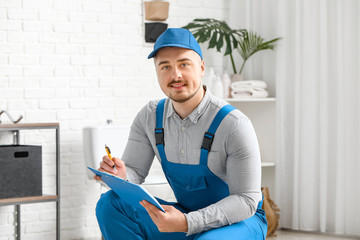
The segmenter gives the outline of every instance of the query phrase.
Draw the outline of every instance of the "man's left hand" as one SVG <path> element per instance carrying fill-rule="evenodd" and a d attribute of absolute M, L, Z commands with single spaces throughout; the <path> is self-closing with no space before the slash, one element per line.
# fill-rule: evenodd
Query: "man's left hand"
<path fill-rule="evenodd" d="M 146 209 L 146 210 L 151 218 L 158 228 L 159 232 L 187 232 L 188 228 L 187 223 L 185 216 L 182 212 L 178 210 L 174 207 L 169 205 L 162 205 L 162 206 L 165 211 L 165 213 L 152 204 L 144 200 L 139 203 Z"/>

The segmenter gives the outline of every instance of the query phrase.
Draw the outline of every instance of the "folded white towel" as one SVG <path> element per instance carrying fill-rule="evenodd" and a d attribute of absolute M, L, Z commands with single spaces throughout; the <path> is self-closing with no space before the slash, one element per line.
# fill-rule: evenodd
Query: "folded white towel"
<path fill-rule="evenodd" d="M 231 84 L 231 88 L 235 90 L 245 86 L 253 87 L 258 88 L 263 88 L 263 89 L 267 88 L 267 83 L 263 81 L 259 80 L 245 80 L 243 81 L 238 81 L 234 82 Z"/>
<path fill-rule="evenodd" d="M 234 98 L 248 97 L 257 98 L 268 97 L 269 93 L 265 89 L 261 88 L 247 87 L 243 87 L 238 89 L 233 89 L 231 92 L 231 96 Z"/>

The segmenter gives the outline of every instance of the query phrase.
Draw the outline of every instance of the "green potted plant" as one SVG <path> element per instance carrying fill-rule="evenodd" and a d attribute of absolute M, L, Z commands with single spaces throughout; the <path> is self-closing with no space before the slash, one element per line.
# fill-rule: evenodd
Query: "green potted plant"
<path fill-rule="evenodd" d="M 224 46 L 225 50 L 224 56 L 229 55 L 231 62 L 234 75 L 239 74 L 242 76 L 245 64 L 250 57 L 259 51 L 269 49 L 273 50 L 275 47 L 275 43 L 281 38 L 276 38 L 266 42 L 259 34 L 243 29 L 231 29 L 225 21 L 221 21 L 211 18 L 207 18 L 205 19 L 195 19 L 184 27 L 182 27 L 190 30 L 199 43 L 209 42 L 208 49 L 215 48 L 219 53 Z M 233 50 L 237 51 L 243 60 L 242 64 L 238 72 L 233 57 Z"/>

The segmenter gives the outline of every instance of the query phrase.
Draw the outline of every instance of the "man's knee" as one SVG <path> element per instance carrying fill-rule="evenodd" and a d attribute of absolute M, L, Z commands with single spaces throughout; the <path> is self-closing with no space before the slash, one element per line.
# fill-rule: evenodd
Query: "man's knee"
<path fill-rule="evenodd" d="M 107 192 L 101 195 L 101 196 L 97 203 L 96 208 L 96 216 L 99 222 L 107 218 L 103 216 L 110 213 L 113 211 L 114 211 L 115 205 L 118 198 L 118 196 L 111 190 Z"/>

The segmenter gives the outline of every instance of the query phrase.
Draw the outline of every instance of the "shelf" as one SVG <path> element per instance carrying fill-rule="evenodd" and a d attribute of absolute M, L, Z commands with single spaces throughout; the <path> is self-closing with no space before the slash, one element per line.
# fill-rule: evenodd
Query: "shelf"
<path fill-rule="evenodd" d="M 266 98 L 248 98 L 250 97 L 246 98 L 245 97 L 243 98 L 225 98 L 224 100 L 230 103 L 231 102 L 275 102 L 276 100 L 277 99 L 272 97 Z"/>
<path fill-rule="evenodd" d="M 264 167 L 274 167 L 275 165 L 275 163 L 269 162 L 261 162 L 261 166 Z"/>
<path fill-rule="evenodd" d="M 25 197 L 12 198 L 0 199 L 0 206 L 10 205 L 19 204 L 32 203 L 47 202 L 54 201 L 58 201 L 58 196 L 56 195 L 45 195 L 41 196 L 37 196 Z"/>
<path fill-rule="evenodd" d="M 32 129 L 46 129 L 59 128 L 59 123 L 27 123 L 23 124 L 0 124 L 0 130 L 15 130 Z"/>

